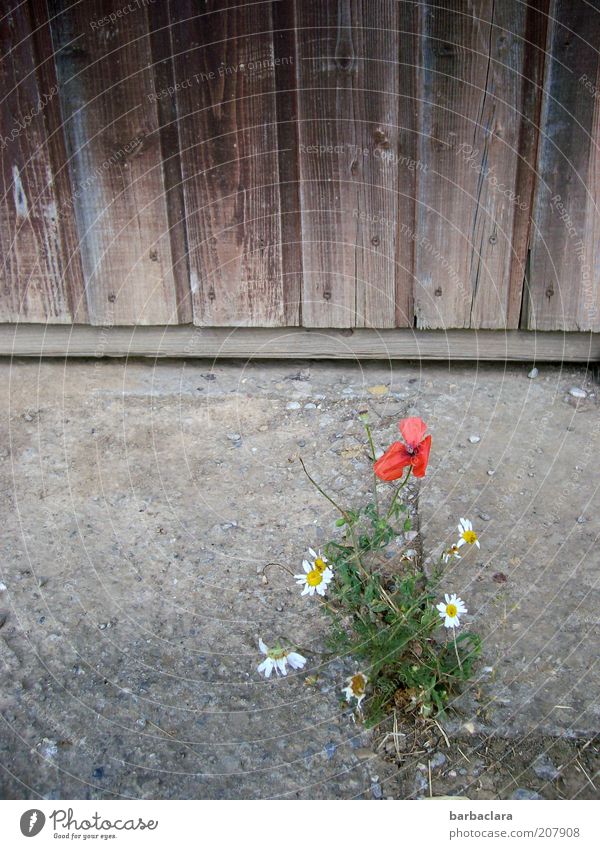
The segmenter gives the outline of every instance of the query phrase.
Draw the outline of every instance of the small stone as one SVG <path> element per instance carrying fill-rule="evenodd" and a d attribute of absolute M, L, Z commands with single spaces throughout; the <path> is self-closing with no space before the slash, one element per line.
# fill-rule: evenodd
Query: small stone
<path fill-rule="evenodd" d="M 216 375 L 213 373 L 205 373 L 201 375 L 204 379 L 208 381 L 212 381 L 216 380 Z"/>
<path fill-rule="evenodd" d="M 101 630 L 104 630 L 109 628 L 111 623 L 105 622 L 98 624 L 98 628 Z"/>
<path fill-rule="evenodd" d="M 1 582 L 0 583 L 0 592 L 3 592 L 7 590 L 7 586 L 5 583 Z"/>
<path fill-rule="evenodd" d="M 335 743 L 331 742 L 325 744 L 324 749 L 327 756 L 328 760 L 331 760 L 334 756 L 337 747 Z"/>
<path fill-rule="evenodd" d="M 541 800 L 543 797 L 536 792 L 527 788 L 518 788 L 513 794 L 511 798 L 514 800 Z"/>
<path fill-rule="evenodd" d="M 33 416 L 29 413 L 27 413 L 23 415 L 23 419 L 27 422 L 32 422 L 33 420 Z"/>
<path fill-rule="evenodd" d="M 547 754 L 543 753 L 537 757 L 532 766 L 537 777 L 545 781 L 554 781 L 559 778 L 561 774 L 559 769 L 554 764 Z"/>
<path fill-rule="evenodd" d="M 587 518 L 585 516 L 581 515 L 576 520 L 578 524 L 583 524 L 587 522 Z M 1 590 L 1 586 L 0 588 Z"/>
<path fill-rule="evenodd" d="M 495 470 L 488 470 L 487 473 L 488 476 L 493 476 L 495 474 Z"/>
<path fill-rule="evenodd" d="M 291 401 L 286 404 L 286 409 L 289 410 L 296 410 L 301 408 L 301 404 L 299 402 L 295 401 Z"/>
<path fill-rule="evenodd" d="M 356 749 L 355 753 L 359 760 L 368 760 L 374 757 L 373 751 L 371 748 L 362 746 L 362 747 Z"/>
<path fill-rule="evenodd" d="M 235 443 L 241 441 L 242 436 L 238 433 L 233 432 L 227 434 L 227 439 Z"/>
<path fill-rule="evenodd" d="M 500 584 L 505 583 L 506 583 L 508 579 L 506 575 L 502 572 L 498 572 L 493 575 L 493 581 Z"/>
<path fill-rule="evenodd" d="M 441 752 L 436 752 L 436 754 L 431 758 L 430 763 L 431 768 L 433 769 L 441 767 L 446 763 L 446 756 Z"/>
<path fill-rule="evenodd" d="M 577 398 L 582 399 L 587 397 L 587 392 L 579 387 L 573 387 L 569 389 L 569 394 L 573 397 Z"/>
<path fill-rule="evenodd" d="M 224 531 L 225 531 L 229 530 L 238 526 L 238 523 L 235 521 L 231 521 L 220 524 L 220 529 Z"/>
<path fill-rule="evenodd" d="M 52 758 L 56 756 L 58 752 L 58 746 L 57 741 L 47 738 L 43 738 L 41 742 L 38 746 L 43 757 L 48 758 Z"/>
<path fill-rule="evenodd" d="M 468 439 L 471 444 L 476 444 L 480 442 L 481 438 L 479 435 L 470 435 Z"/>
<path fill-rule="evenodd" d="M 317 407 L 317 405 L 311 402 L 308 403 L 304 405 L 304 409 L 310 410 L 318 408 Z"/>
<path fill-rule="evenodd" d="M 534 379 L 538 377 L 539 373 L 538 367 L 534 367 L 529 371 L 528 376 L 529 379 Z"/>
<path fill-rule="evenodd" d="M 382 789 L 380 784 L 378 783 L 372 783 L 371 788 L 372 794 L 375 799 L 382 799 L 383 797 Z"/>
<path fill-rule="evenodd" d="M 481 520 L 486 522 L 491 521 L 492 517 L 488 514 L 484 512 L 480 512 L 479 511 L 478 516 Z"/>
<path fill-rule="evenodd" d="M 92 777 L 95 779 L 99 780 L 103 778 L 104 776 L 104 769 L 103 767 L 99 767 L 93 770 Z"/>

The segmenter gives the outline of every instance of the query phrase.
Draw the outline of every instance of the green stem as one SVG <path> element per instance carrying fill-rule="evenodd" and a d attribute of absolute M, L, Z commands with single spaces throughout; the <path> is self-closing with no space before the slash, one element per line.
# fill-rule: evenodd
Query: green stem
<path fill-rule="evenodd" d="M 394 507 L 398 496 L 400 492 L 407 483 L 412 471 L 412 466 L 409 466 L 407 473 L 403 480 L 396 490 L 392 499 L 390 506 L 386 515 L 386 522 L 392 513 Z"/>
<path fill-rule="evenodd" d="M 456 657 L 457 658 L 458 666 L 462 674 L 462 665 L 458 651 L 456 639 L 456 630 L 457 629 L 453 628 L 453 639 Z"/>
<path fill-rule="evenodd" d="M 376 461 L 376 453 L 371 431 L 369 424 L 365 421 L 362 421 L 367 434 L 371 451 L 371 454 L 373 465 Z M 377 490 L 377 484 L 378 478 L 373 470 L 373 488 L 375 508 L 377 514 L 379 517 L 379 502 Z"/>
<path fill-rule="evenodd" d="M 301 457 L 299 457 L 299 460 L 305 473 L 309 480 L 322 495 L 339 511 L 342 516 L 349 524 L 350 518 L 347 512 L 334 501 L 319 485 L 309 473 Z"/>

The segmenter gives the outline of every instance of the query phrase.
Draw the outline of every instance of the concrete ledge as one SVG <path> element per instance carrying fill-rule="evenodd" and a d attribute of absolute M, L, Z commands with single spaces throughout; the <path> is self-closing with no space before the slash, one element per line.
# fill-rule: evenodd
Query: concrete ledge
<path fill-rule="evenodd" d="M 64 357 L 179 357 L 218 358 L 403 359 L 443 360 L 592 362 L 600 360 L 600 335 L 591 333 L 478 330 L 355 329 L 255 328 L 202 328 L 189 325 L 181 326 L 94 327 L 85 325 L 0 324 L 0 356 Z"/>

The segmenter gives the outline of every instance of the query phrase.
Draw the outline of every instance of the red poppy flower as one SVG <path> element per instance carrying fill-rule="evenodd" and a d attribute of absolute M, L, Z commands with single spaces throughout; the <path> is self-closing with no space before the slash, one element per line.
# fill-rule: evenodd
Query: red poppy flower
<path fill-rule="evenodd" d="M 424 477 L 430 453 L 431 441 L 431 436 L 424 437 L 428 426 L 421 419 L 416 417 L 403 419 L 399 423 L 399 429 L 406 443 L 394 442 L 374 465 L 375 474 L 384 481 L 392 481 L 402 477 L 406 467 L 411 466 L 415 477 Z"/>

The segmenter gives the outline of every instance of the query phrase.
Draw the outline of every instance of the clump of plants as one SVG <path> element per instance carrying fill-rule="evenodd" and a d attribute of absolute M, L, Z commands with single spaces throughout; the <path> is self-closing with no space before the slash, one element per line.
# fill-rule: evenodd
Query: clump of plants
<path fill-rule="evenodd" d="M 405 418 L 398 423 L 403 440 L 394 442 L 378 460 L 367 413 L 360 414 L 373 464 L 373 482 L 370 500 L 364 505 L 344 507 L 317 482 L 300 459 L 303 470 L 313 485 L 337 509 L 339 536 L 325 544 L 319 552 L 309 547 L 309 557 L 303 561 L 303 572 L 294 576 L 302 595 L 318 599 L 331 620 L 330 649 L 334 655 L 351 655 L 358 668 L 339 690 L 371 726 L 395 707 L 427 717 L 443 713 L 453 695 L 473 674 L 473 663 L 480 652 L 481 642 L 476 633 L 461 628 L 461 618 L 468 612 L 463 600 L 454 593 L 443 592 L 443 565 L 453 558 L 460 559 L 463 546 L 481 546 L 470 520 L 460 518 L 457 542 L 443 550 L 433 574 L 427 579 L 413 556 L 401 554 L 391 572 L 385 549 L 412 529 L 405 493 L 409 477 L 422 478 L 426 473 L 432 443 L 425 424 L 420 418 Z M 265 657 L 257 669 L 267 677 L 274 673 L 286 675 L 288 668 L 303 669 L 307 660 L 295 647 L 278 645 L 270 649 L 261 640 L 259 647 Z M 383 497 L 379 481 L 391 484 L 389 495 Z"/>

